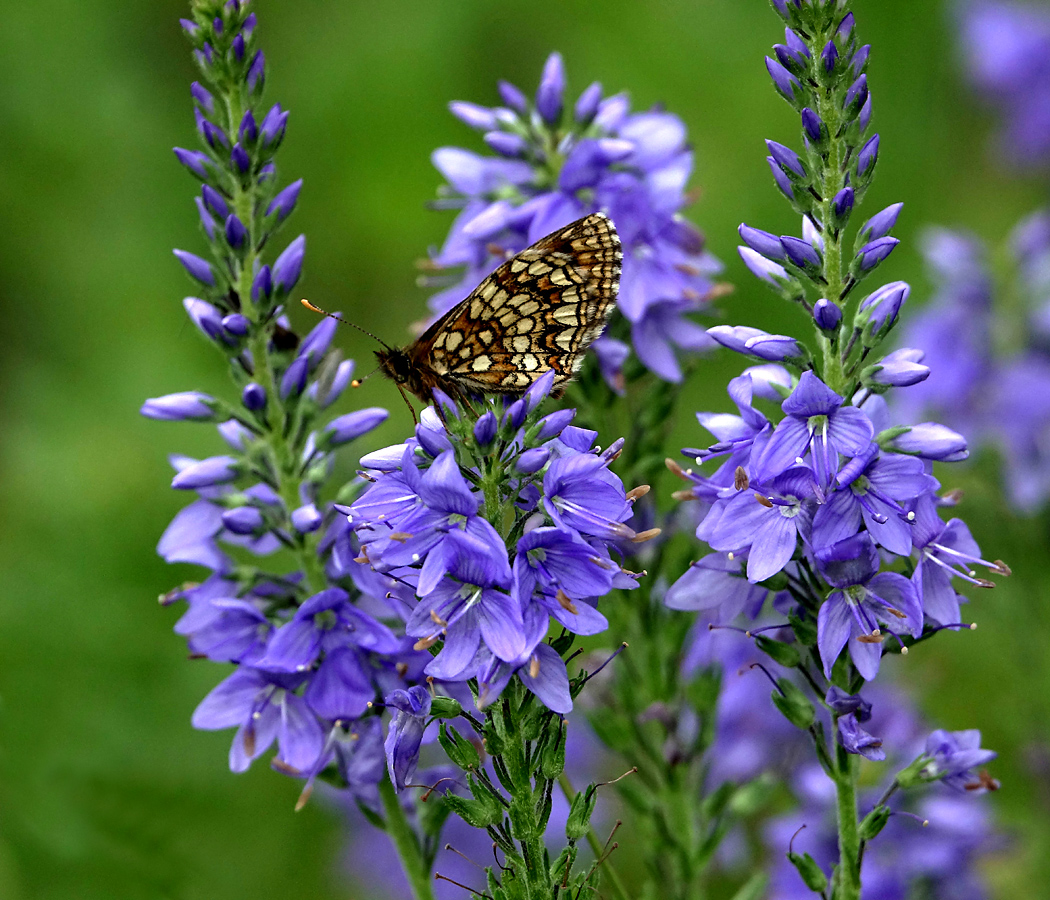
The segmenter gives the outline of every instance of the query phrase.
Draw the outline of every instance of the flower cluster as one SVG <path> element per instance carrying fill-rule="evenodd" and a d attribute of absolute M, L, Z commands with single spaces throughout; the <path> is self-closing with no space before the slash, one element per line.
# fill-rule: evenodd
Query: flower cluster
<path fill-rule="evenodd" d="M 514 674 L 551 710 L 566 714 L 573 706 L 563 658 L 545 640 L 552 621 L 574 635 L 592 635 L 608 627 L 594 603 L 614 587 L 635 587 L 638 579 L 618 564 L 617 542 L 645 539 L 626 524 L 639 491 L 628 494 L 608 465 L 618 454 L 622 440 L 601 453 L 594 446 L 596 433 L 572 426 L 573 410 L 561 410 L 539 418 L 538 407 L 551 388 L 553 371 L 499 414 L 491 407 L 475 420 L 463 417 L 450 402 L 442 406 L 444 421 L 432 407 L 425 411 L 414 438 L 361 459 L 373 483 L 350 508 L 350 520 L 361 546 L 361 554 L 376 571 L 412 589 L 404 614 L 417 651 L 442 644 L 424 672 L 445 683 L 477 679 L 479 708 L 493 703 Z"/>
<path fill-rule="evenodd" d="M 694 162 L 681 119 L 661 109 L 632 114 L 626 94 L 604 96 L 602 86 L 595 82 L 582 93 L 570 111 L 565 104 L 566 79 L 560 54 L 549 56 L 533 103 L 511 83 L 499 83 L 502 105 L 491 109 L 462 101 L 451 104 L 453 114 L 484 134 L 484 141 L 496 156 L 485 156 L 460 148 L 444 147 L 434 151 L 433 162 L 448 182 L 439 205 L 461 210 L 442 248 L 431 261 L 438 268 L 462 268 L 464 274 L 431 299 L 432 310 L 440 314 L 465 297 L 497 264 L 552 231 L 592 211 L 605 211 L 615 222 L 625 250 L 618 306 L 624 320 L 614 319 L 608 334 L 593 345 L 609 384 L 622 391 L 622 369 L 631 349 L 620 337 L 627 338 L 643 365 L 666 381 L 679 382 L 683 374 L 675 350 L 696 351 L 711 347 L 711 339 L 686 315 L 704 309 L 715 288 L 710 278 L 721 266 L 704 249 L 703 236 L 678 213 L 688 202 L 685 188 Z"/>
<path fill-rule="evenodd" d="M 328 412 L 350 382 L 354 365 L 330 347 L 336 323 L 327 318 L 300 340 L 282 311 L 282 303 L 301 275 L 304 237 L 295 238 L 269 265 L 262 255 L 294 208 L 301 180 L 279 190 L 274 154 L 283 137 L 288 113 L 277 104 L 262 114 L 259 104 L 265 73 L 263 51 L 256 49 L 256 16 L 241 2 L 199 2 L 184 25 L 203 79 L 192 87 L 201 150 L 176 149 L 177 158 L 203 183 L 196 201 L 211 260 L 180 250 L 175 254 L 197 283 L 198 295 L 183 302 L 195 327 L 227 358 L 238 396 L 234 402 L 192 391 L 150 399 L 141 407 L 143 415 L 157 420 L 215 422 L 228 451 L 202 460 L 173 455 L 173 488 L 197 494 L 165 530 L 157 550 L 167 561 L 200 565 L 211 573 L 203 582 L 185 585 L 162 598 L 163 602 L 185 601 L 188 609 L 176 625 L 194 657 L 235 664 L 235 670 L 206 697 L 192 716 L 196 728 L 238 728 L 230 752 L 230 769 L 241 772 L 277 742 L 276 766 L 290 775 L 313 776 L 332 763 L 354 793 L 371 803 L 383 774 L 383 748 L 375 701 L 395 689 L 408 687 L 427 659 L 390 628 L 399 609 L 384 598 L 399 586 L 361 564 L 346 517 L 335 509 L 329 487 L 336 452 L 386 420 L 385 409 L 364 409 L 332 417 Z M 343 489 L 348 500 L 361 483 Z"/>
<path fill-rule="evenodd" d="M 994 290 L 988 250 L 975 236 L 934 228 L 925 235 L 923 251 L 936 289 L 933 299 L 908 324 L 903 340 L 923 350 L 933 373 L 929 379 L 895 401 L 894 410 L 905 422 L 935 414 L 954 427 L 973 435 L 977 443 L 995 447 L 1003 458 L 1005 483 L 1014 506 L 1025 512 L 1035 512 L 1050 498 L 1050 463 L 1046 437 L 1050 428 L 1050 216 L 1042 210 L 1026 218 L 1015 229 L 1009 241 L 1013 278 L 1003 297 Z M 1022 299 L 1017 309 L 1006 310 L 1006 296 Z"/>
<path fill-rule="evenodd" d="M 799 114 L 804 153 L 768 140 L 773 180 L 802 218 L 801 237 L 774 234 L 743 224 L 741 255 L 753 273 L 780 296 L 803 309 L 812 326 L 810 339 L 771 334 L 747 326 L 719 326 L 708 330 L 719 343 L 759 362 L 731 381 L 728 392 L 739 414 L 699 413 L 698 418 L 717 443 L 683 451 L 697 469 L 668 464 L 690 486 L 677 496 L 701 502 L 697 536 L 714 551 L 694 564 L 668 591 L 664 601 L 674 609 L 694 609 L 726 620 L 741 613 L 764 617 L 745 631 L 784 673 L 774 680 L 773 703 L 789 722 L 810 735 L 818 761 L 838 797 L 838 896 L 859 898 L 865 841 L 879 832 L 890 810 L 880 803 L 876 820 L 852 821 L 841 811 L 856 807 L 856 771 L 851 754 L 884 761 L 881 738 L 870 733 L 871 704 L 859 692 L 878 675 L 884 655 L 901 653 L 940 630 L 962 628 L 957 582 L 990 588 L 974 567 L 1009 575 L 1006 564 L 984 560 L 965 523 L 941 518 L 940 509 L 956 504 L 951 492 L 942 496 L 931 463 L 964 459 L 969 451 L 962 435 L 935 422 L 895 426 L 882 393 L 922 383 L 931 374 L 921 351 L 904 348 L 887 354 L 880 347 L 897 323 L 911 288 L 903 282 L 889 282 L 861 297 L 858 289 L 900 243 L 890 234 L 903 205 L 893 203 L 855 228 L 851 251 L 844 244 L 854 211 L 871 182 L 879 153 L 879 136 L 870 132 L 872 102 L 867 77 L 869 47 L 857 42 L 853 14 L 838 0 L 773 0 L 788 28 L 766 65 L 777 91 Z M 973 780 L 970 768 L 990 755 L 965 737 L 935 733 L 922 775 L 900 773 L 894 785 L 913 787 L 935 778 Z M 788 854 L 809 889 L 823 892 L 827 878 L 811 858 Z"/>
<path fill-rule="evenodd" d="M 1046 64 L 1050 53 L 1050 13 L 1045 6 L 1034 3 L 1002 2 L 998 0 L 979 0 L 962 5 L 960 26 L 964 59 L 972 83 L 1004 120 L 999 143 L 1003 153 L 1011 161 L 1022 166 L 1045 166 L 1050 160 L 1050 67 Z"/>

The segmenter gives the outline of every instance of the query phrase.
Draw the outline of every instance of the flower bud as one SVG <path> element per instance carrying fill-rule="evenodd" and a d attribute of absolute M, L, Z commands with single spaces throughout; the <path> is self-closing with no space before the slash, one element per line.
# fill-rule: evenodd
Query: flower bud
<path fill-rule="evenodd" d="M 867 176 L 870 181 L 870 173 L 873 172 L 874 166 L 877 161 L 879 145 L 879 135 L 875 133 L 862 147 L 857 156 L 857 172 L 858 176 Z"/>
<path fill-rule="evenodd" d="M 822 265 L 822 260 L 819 252 L 810 242 L 793 236 L 781 236 L 780 241 L 788 260 L 799 268 L 812 273 L 819 271 Z"/>
<path fill-rule="evenodd" d="M 300 235 L 290 243 L 278 257 L 273 266 L 272 275 L 273 286 L 279 294 L 286 294 L 292 290 L 300 277 L 305 253 L 305 235 Z"/>
<path fill-rule="evenodd" d="M 497 121 L 493 110 L 474 103 L 462 101 L 453 101 L 448 105 L 452 114 L 470 127 L 480 131 L 490 131 L 497 128 Z"/>
<path fill-rule="evenodd" d="M 783 267 L 763 256 L 750 247 L 738 247 L 738 251 L 745 264 L 752 273 L 761 280 L 777 288 L 781 287 L 792 278 Z"/>
<path fill-rule="evenodd" d="M 899 239 L 891 237 L 883 237 L 865 244 L 857 253 L 853 265 L 859 272 L 866 273 L 871 271 L 888 257 L 896 246 L 900 243 Z"/>
<path fill-rule="evenodd" d="M 821 298 L 814 304 L 813 311 L 814 319 L 818 327 L 826 331 L 833 331 L 837 329 L 842 319 L 842 311 L 840 307 L 832 301 L 826 298 Z"/>
<path fill-rule="evenodd" d="M 191 94 L 195 103 L 208 115 L 213 115 L 215 110 L 214 98 L 212 94 L 198 82 L 194 81 L 191 85 Z"/>
<path fill-rule="evenodd" d="M 302 356 L 297 356 L 286 369 L 282 377 L 280 387 L 280 399 L 287 399 L 291 397 L 298 397 L 304 391 L 309 370 L 309 360 Z"/>
<path fill-rule="evenodd" d="M 474 426 L 473 431 L 474 437 L 480 449 L 484 451 L 487 448 L 494 442 L 498 429 L 498 423 L 494 413 L 490 410 L 479 417 Z"/>
<path fill-rule="evenodd" d="M 766 258 L 776 261 L 782 261 L 786 258 L 786 254 L 779 238 L 769 233 L 742 223 L 738 228 L 738 233 L 746 245 Z"/>
<path fill-rule="evenodd" d="M 234 509 L 225 510 L 221 517 L 224 527 L 233 534 L 249 536 L 260 533 L 264 529 L 265 521 L 260 510 L 252 506 L 242 506 Z"/>
<path fill-rule="evenodd" d="M 245 174 L 251 169 L 251 161 L 250 157 L 240 143 L 236 143 L 233 147 L 230 155 L 231 163 L 240 174 Z"/>
<path fill-rule="evenodd" d="M 266 390 L 260 385 L 254 382 L 249 382 L 242 391 L 242 402 L 246 409 L 253 412 L 258 412 L 265 408 L 267 400 Z"/>
<path fill-rule="evenodd" d="M 484 140 L 487 145 L 500 155 L 512 158 L 522 157 L 528 146 L 527 141 L 519 135 L 501 131 L 492 131 L 484 134 Z"/>
<path fill-rule="evenodd" d="M 300 533 L 309 533 L 317 530 L 323 524 L 323 516 L 314 504 L 310 503 L 300 507 L 293 511 L 290 516 L 293 527 Z"/>
<path fill-rule="evenodd" d="M 866 241 L 875 240 L 886 236 L 896 223 L 904 203 L 895 203 L 878 212 L 863 225 L 859 232 L 859 239 Z"/>
<path fill-rule="evenodd" d="M 251 300 L 257 304 L 262 300 L 268 300 L 273 290 L 273 284 L 271 274 L 271 268 L 267 265 L 262 265 L 253 280 L 251 292 Z"/>
<path fill-rule="evenodd" d="M 602 86 L 600 82 L 594 82 L 583 91 L 575 104 L 574 113 L 575 122 L 580 125 L 586 125 L 594 118 L 602 97 Z"/>
<path fill-rule="evenodd" d="M 862 382 L 869 386 L 891 386 L 900 387 L 909 386 L 925 380 L 930 376 L 930 368 L 920 363 L 925 354 L 920 349 L 902 348 L 890 353 L 878 363 L 865 369 L 862 373 Z"/>
<path fill-rule="evenodd" d="M 276 214 L 277 221 L 281 222 L 289 216 L 295 208 L 303 183 L 303 179 L 299 179 L 283 189 L 275 196 L 266 209 L 267 216 Z"/>
<path fill-rule="evenodd" d="M 224 226 L 225 237 L 231 249 L 237 250 L 244 246 L 247 235 L 247 229 L 236 215 L 232 214 L 226 218 Z"/>
<path fill-rule="evenodd" d="M 854 319 L 854 325 L 875 338 L 880 339 L 895 325 L 901 307 L 910 295 L 910 287 L 906 282 L 897 281 L 886 284 L 870 294 L 861 301 Z"/>
<path fill-rule="evenodd" d="M 198 298 L 188 297 L 183 300 L 184 308 L 196 327 L 209 338 L 213 340 L 220 340 L 224 338 L 224 334 L 222 326 L 222 317 L 220 311 L 211 304 Z"/>
<path fill-rule="evenodd" d="M 265 58 L 263 53 L 260 49 L 254 56 L 248 70 L 246 77 L 246 83 L 250 94 L 257 95 L 261 93 L 265 78 Z"/>
<path fill-rule="evenodd" d="M 559 121 L 563 108 L 563 95 L 565 88 L 565 76 L 562 58 L 559 53 L 552 53 L 546 61 L 536 96 L 536 108 L 540 115 L 547 124 L 554 125 Z"/>
<path fill-rule="evenodd" d="M 225 199 L 218 191 L 208 184 L 202 185 L 202 199 L 207 208 L 218 217 L 224 219 L 230 215 L 230 209 Z"/>
<path fill-rule="evenodd" d="M 910 427 L 886 441 L 886 449 L 931 460 L 952 462 L 964 460 L 968 457 L 967 443 L 963 436 L 941 424 L 930 422 L 925 422 Z"/>
<path fill-rule="evenodd" d="M 522 114 L 527 111 L 528 103 L 526 96 L 514 85 L 506 81 L 500 80 L 497 86 L 500 96 L 504 103 L 513 110 Z"/>
<path fill-rule="evenodd" d="M 203 180 L 209 177 L 208 167 L 211 163 L 210 158 L 203 151 L 192 151 L 177 147 L 172 149 L 179 162 L 189 170 L 194 175 Z"/>
<path fill-rule="evenodd" d="M 244 316 L 238 313 L 234 313 L 223 317 L 221 325 L 226 334 L 234 338 L 244 337 L 248 334 L 251 324 L 249 320 Z"/>
<path fill-rule="evenodd" d="M 545 447 L 539 447 L 526 450 L 519 456 L 515 463 L 515 469 L 518 473 L 525 474 L 533 474 L 539 471 L 546 465 L 550 458 L 550 450 Z"/>
<path fill-rule="evenodd" d="M 765 61 L 767 70 L 778 93 L 790 103 L 795 104 L 796 92 L 800 87 L 798 80 L 778 61 L 766 56 Z"/>
<path fill-rule="evenodd" d="M 216 282 L 214 273 L 210 264 L 200 257 L 186 251 L 175 249 L 173 253 L 184 267 L 191 277 L 208 286 L 214 286 Z"/>
<path fill-rule="evenodd" d="M 172 480 L 172 488 L 183 490 L 195 490 L 229 482 L 235 480 L 240 475 L 240 465 L 235 458 L 228 456 L 218 456 L 191 463 L 180 470 Z"/>
<path fill-rule="evenodd" d="M 206 394 L 191 391 L 171 394 L 149 399 L 140 407 L 140 414 L 148 418 L 164 421 L 211 421 L 215 420 L 214 398 Z"/>
<path fill-rule="evenodd" d="M 389 414 L 384 408 L 367 408 L 340 416 L 331 422 L 325 427 L 323 435 L 323 442 L 332 447 L 348 443 L 374 429 L 384 422 Z"/>

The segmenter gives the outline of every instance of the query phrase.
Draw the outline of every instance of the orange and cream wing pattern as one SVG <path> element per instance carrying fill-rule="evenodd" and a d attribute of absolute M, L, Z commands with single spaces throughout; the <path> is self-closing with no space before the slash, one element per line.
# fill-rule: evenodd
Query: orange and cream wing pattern
<path fill-rule="evenodd" d="M 451 380 L 468 393 L 523 393 L 546 371 L 555 370 L 555 387 L 570 381 L 581 364 L 584 352 L 603 330 L 616 300 L 622 262 L 621 244 L 611 219 L 597 212 L 556 231 L 505 262 L 460 303 L 433 325 L 409 350 L 420 356 L 439 378 Z"/>

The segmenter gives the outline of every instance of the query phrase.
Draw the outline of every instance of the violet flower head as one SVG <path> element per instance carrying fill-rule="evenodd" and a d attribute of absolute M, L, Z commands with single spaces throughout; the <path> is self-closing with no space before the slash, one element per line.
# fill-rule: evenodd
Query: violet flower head
<path fill-rule="evenodd" d="M 591 85 L 578 100 L 572 118 L 564 114 L 565 71 L 559 54 L 549 57 L 533 108 L 517 88 L 502 84 L 503 106 L 488 108 L 466 103 L 452 103 L 452 113 L 484 135 L 484 140 L 497 156 L 484 156 L 451 146 L 436 150 L 432 161 L 449 183 L 442 190 L 441 205 L 461 210 L 434 263 L 441 268 L 462 269 L 463 275 L 431 298 L 431 309 L 440 314 L 465 297 L 499 262 L 559 227 L 595 210 L 605 211 L 613 220 L 623 243 L 624 259 L 617 309 L 622 313 L 595 346 L 603 372 L 614 387 L 624 364 L 626 339 L 644 366 L 666 381 L 678 382 L 682 377 L 679 355 L 709 348 L 712 342 L 688 314 L 704 310 L 715 287 L 711 279 L 721 266 L 704 249 L 703 236 L 678 214 L 688 202 L 685 191 L 693 162 L 682 120 L 662 109 L 632 114 L 625 94 L 602 97 L 601 85 Z M 603 352 L 611 341 L 617 341 L 614 352 Z"/>

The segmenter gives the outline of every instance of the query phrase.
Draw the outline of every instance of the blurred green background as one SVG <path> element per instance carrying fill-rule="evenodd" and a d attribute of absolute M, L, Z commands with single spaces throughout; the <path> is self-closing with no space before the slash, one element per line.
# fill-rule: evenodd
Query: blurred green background
<path fill-rule="evenodd" d="M 187 323 L 179 300 L 192 290 L 170 248 L 201 250 L 189 178 L 169 150 L 195 141 L 188 86 L 195 74 L 177 22 L 185 7 L 175 0 L 5 3 L 0 73 L 0 404 L 0 898 L 339 898 L 357 896 L 339 860 L 346 836 L 337 817 L 318 802 L 292 813 L 299 785 L 259 765 L 238 778 L 226 770 L 230 734 L 193 732 L 188 716 L 223 673 L 219 666 L 186 662 L 184 643 L 170 632 L 179 610 L 158 608 L 155 596 L 196 573 L 164 564 L 153 553 L 159 534 L 187 498 L 169 489 L 168 452 L 213 453 L 218 441 L 210 429 L 145 422 L 136 412 L 143 398 L 186 389 L 223 390 L 221 360 Z M 747 274 L 735 253 L 737 224 L 743 220 L 778 233 L 797 231 L 797 221 L 770 184 L 762 138 L 797 142 L 797 124 L 769 85 L 761 59 L 782 29 L 763 0 L 429 2 L 259 1 L 260 36 L 271 65 L 267 96 L 292 110 L 288 138 L 278 158 L 283 177 L 307 180 L 293 228 L 309 235 L 304 294 L 396 342 L 425 310 L 413 263 L 447 231 L 452 215 L 424 209 L 440 181 L 428 158 L 437 145 L 481 143 L 446 111 L 452 98 L 493 103 L 498 77 L 532 91 L 547 53 L 562 50 L 574 92 L 597 78 L 611 91 L 628 88 L 638 109 L 660 101 L 685 119 L 694 142 L 700 203 L 691 211 L 738 289 L 725 303 L 726 319 L 782 330 L 794 322 Z M 1050 689 L 1050 601 L 1046 579 L 1048 518 L 1013 520 L 997 492 L 991 459 L 940 475 L 970 491 L 963 513 L 987 553 L 1012 563 L 1015 577 L 969 606 L 981 629 L 926 644 L 898 665 L 934 724 L 950 728 L 978 726 L 1001 755 L 993 770 L 1005 785 L 992 803 L 1011 841 L 987 866 L 998 897 L 1036 896 L 1050 880 L 1050 804 L 1046 742 Z M 1044 199 L 1044 184 L 998 171 L 986 149 L 991 126 L 961 85 L 948 8 L 937 1 L 859 0 L 860 36 L 875 46 L 870 75 L 883 157 L 866 209 L 905 200 L 898 236 L 904 240 L 884 274 L 913 282 L 918 303 L 928 293 L 914 236 L 926 222 L 962 225 L 995 240 Z M 691 410 L 725 408 L 724 381 L 741 366 L 727 354 L 704 364 L 690 389 L 674 446 L 701 441 Z M 396 441 L 411 424 L 391 385 L 374 380 L 344 404 L 388 404 L 393 416 L 362 450 Z M 372 348 L 346 329 L 342 343 L 362 361 Z M 313 325 L 303 310 L 292 310 L 302 328 Z"/>

